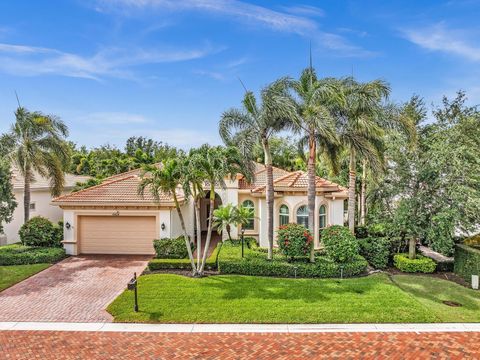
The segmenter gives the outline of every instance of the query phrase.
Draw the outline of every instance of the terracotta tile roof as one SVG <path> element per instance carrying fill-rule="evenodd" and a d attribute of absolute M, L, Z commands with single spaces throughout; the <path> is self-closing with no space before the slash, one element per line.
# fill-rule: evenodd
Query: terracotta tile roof
<path fill-rule="evenodd" d="M 137 190 L 141 180 L 139 176 L 131 172 L 123 174 L 126 176 L 116 176 L 108 179 L 96 186 L 61 196 L 53 200 L 53 203 L 90 204 L 116 204 L 120 203 L 127 204 L 173 205 L 173 198 L 170 194 L 162 193 L 158 203 L 147 188 L 143 196 L 138 194 Z M 179 191 L 177 194 L 179 202 L 184 200 L 183 194 Z"/>
<path fill-rule="evenodd" d="M 274 187 L 274 191 L 306 191 L 308 184 L 308 178 L 307 173 L 302 171 L 288 172 L 279 168 L 273 167 Z M 256 164 L 254 180 L 252 183 L 247 183 L 244 178 L 240 180 L 239 185 L 240 189 L 246 189 L 250 190 L 254 193 L 263 193 L 266 189 L 266 173 L 265 166 L 261 164 Z M 337 184 L 317 176 L 316 179 L 316 186 L 317 190 L 337 196 L 346 196 L 347 189 Z"/>
<path fill-rule="evenodd" d="M 36 172 L 34 172 L 34 180 L 31 184 L 31 190 L 42 189 L 50 189 L 50 180 L 42 176 Z M 74 187 L 77 182 L 84 182 L 88 180 L 91 176 L 84 176 L 65 173 L 65 189 L 70 189 Z M 17 167 L 12 167 L 12 174 L 11 181 L 14 189 L 19 189 L 19 190 L 24 188 L 24 178 L 20 172 Z"/>

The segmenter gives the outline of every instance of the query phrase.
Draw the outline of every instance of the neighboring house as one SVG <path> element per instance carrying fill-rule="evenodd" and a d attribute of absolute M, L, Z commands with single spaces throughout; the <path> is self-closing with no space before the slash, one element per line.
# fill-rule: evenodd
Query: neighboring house
<path fill-rule="evenodd" d="M 36 173 L 34 173 L 34 180 L 31 185 L 30 217 L 38 216 L 42 216 L 47 218 L 54 222 L 62 220 L 63 214 L 62 210 L 51 204 L 52 198 L 50 191 L 50 181 Z M 24 221 L 24 178 L 16 168 L 13 168 L 11 181 L 13 185 L 15 198 L 18 205 L 14 212 L 12 221 L 4 225 L 4 232 L 6 236 L 6 242 L 10 244 L 20 241 L 18 232 Z M 86 176 L 80 176 L 69 174 L 65 174 L 65 184 L 64 193 L 71 191 L 77 182 L 83 182 L 90 178 Z"/>
<path fill-rule="evenodd" d="M 102 184 L 54 199 L 52 203 L 61 207 L 64 213 L 65 235 L 64 245 L 68 254 L 154 254 L 152 240 L 156 238 L 173 238 L 182 235 L 182 231 L 177 213 L 171 196 L 162 193 L 159 203 L 155 201 L 147 188 L 143 197 L 137 194 L 137 189 L 140 182 L 140 170 L 134 170 L 105 179 Z M 257 164 L 253 183 L 248 183 L 240 174 L 235 180 L 226 180 L 226 188 L 217 187 L 215 206 L 230 203 L 234 205 L 240 204 L 253 208 L 255 215 L 246 227 L 245 235 L 257 237 L 261 246 L 267 246 L 267 208 L 265 194 L 266 171 L 263 165 Z M 274 167 L 275 204 L 274 209 L 274 228 L 290 222 L 297 222 L 308 226 L 307 203 L 307 174 L 301 171 L 289 172 Z M 344 225 L 344 201 L 347 197 L 347 189 L 317 176 L 317 202 L 315 218 L 315 245 L 319 246 L 319 230 L 327 226 L 337 224 Z M 193 201 L 185 199 L 183 193 L 179 188 L 178 195 L 189 236 L 193 236 L 196 231 L 195 226 Z M 205 231 L 208 225 L 209 195 L 208 191 L 201 205 L 201 231 Z M 238 228 L 232 230 L 232 236 L 238 237 Z"/>

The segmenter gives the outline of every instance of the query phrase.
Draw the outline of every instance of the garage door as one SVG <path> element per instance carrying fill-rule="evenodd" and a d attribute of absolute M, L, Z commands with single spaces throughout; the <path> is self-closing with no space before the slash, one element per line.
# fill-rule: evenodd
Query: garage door
<path fill-rule="evenodd" d="M 80 225 L 79 229 L 80 247 L 80 253 L 85 254 L 154 254 L 153 241 L 156 237 L 156 219 L 152 216 L 123 216 L 119 217 L 107 216 L 80 216 L 79 221 Z"/>

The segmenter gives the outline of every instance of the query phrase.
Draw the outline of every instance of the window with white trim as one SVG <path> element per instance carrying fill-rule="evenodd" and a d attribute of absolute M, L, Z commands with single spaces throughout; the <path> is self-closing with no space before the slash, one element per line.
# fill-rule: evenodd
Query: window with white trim
<path fill-rule="evenodd" d="M 296 217 L 297 223 L 302 225 L 306 228 L 308 229 L 309 226 L 308 221 L 308 209 L 306 205 L 303 205 L 297 209 Z"/>
<path fill-rule="evenodd" d="M 253 214 L 252 218 L 250 218 L 248 223 L 242 226 L 246 230 L 253 230 L 254 228 L 254 222 L 255 216 L 254 218 L 255 207 L 253 201 L 249 200 L 245 200 L 244 202 L 243 200 L 242 206 L 245 208 L 250 209 L 252 216 Z"/>
<path fill-rule="evenodd" d="M 327 227 L 327 214 L 326 205 L 321 205 L 319 209 L 319 226 L 320 234 L 322 230 Z"/>
<path fill-rule="evenodd" d="M 279 211 L 279 225 L 281 226 L 285 225 L 289 223 L 289 209 L 287 205 L 284 204 L 280 206 Z"/>

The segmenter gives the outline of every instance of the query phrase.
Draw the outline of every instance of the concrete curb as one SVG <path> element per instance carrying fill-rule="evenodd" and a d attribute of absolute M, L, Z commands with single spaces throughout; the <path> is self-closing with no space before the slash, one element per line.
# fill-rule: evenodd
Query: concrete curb
<path fill-rule="evenodd" d="M 314 333 L 337 332 L 414 332 L 418 333 L 429 332 L 480 332 L 480 323 L 451 323 L 409 324 L 143 324 L 121 323 L 76 323 L 54 322 L 0 322 L 0 330 L 19 331 L 89 331 L 112 332 L 142 332 L 165 333 Z"/>

